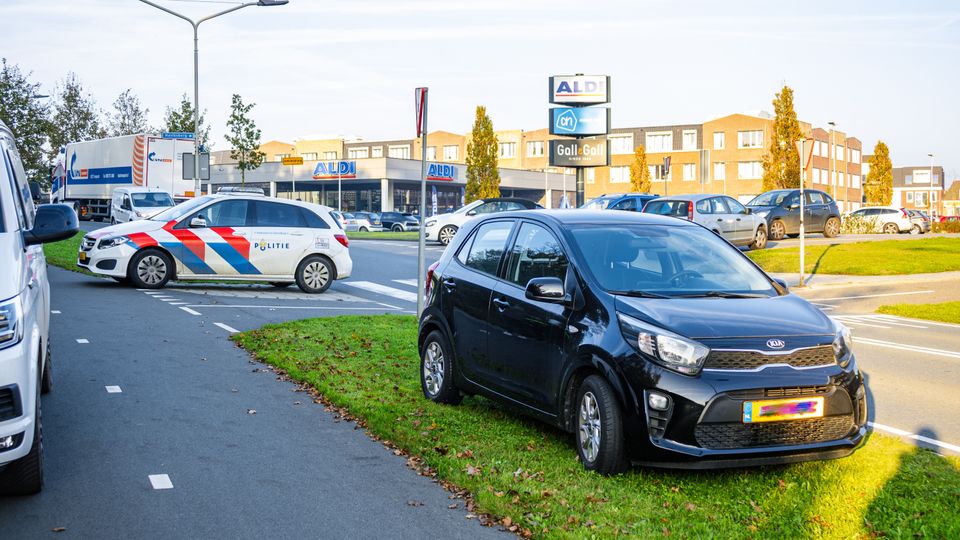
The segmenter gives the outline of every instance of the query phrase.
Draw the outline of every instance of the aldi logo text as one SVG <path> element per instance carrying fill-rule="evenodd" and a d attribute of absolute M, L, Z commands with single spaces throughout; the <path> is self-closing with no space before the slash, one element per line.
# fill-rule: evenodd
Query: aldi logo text
<path fill-rule="evenodd" d="M 427 180 L 455 181 L 457 177 L 457 169 L 454 165 L 434 164 L 429 164 L 427 174 Z"/>
<path fill-rule="evenodd" d="M 329 162 L 319 161 L 316 166 L 312 176 L 313 179 L 334 179 L 338 178 L 345 179 L 352 179 L 357 177 L 356 161 L 327 161 Z"/>

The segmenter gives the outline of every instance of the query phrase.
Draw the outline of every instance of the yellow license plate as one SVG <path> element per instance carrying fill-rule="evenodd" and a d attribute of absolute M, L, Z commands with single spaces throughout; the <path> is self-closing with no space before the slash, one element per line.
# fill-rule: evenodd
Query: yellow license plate
<path fill-rule="evenodd" d="M 743 423 L 752 423 L 767 422 L 824 417 L 824 397 L 793 398 L 773 400 L 751 401 L 743 402 Z"/>
<path fill-rule="evenodd" d="M 85 262 L 87 259 L 87 253 L 82 251 L 80 252 L 79 253 L 79 259 L 81 262 Z"/>

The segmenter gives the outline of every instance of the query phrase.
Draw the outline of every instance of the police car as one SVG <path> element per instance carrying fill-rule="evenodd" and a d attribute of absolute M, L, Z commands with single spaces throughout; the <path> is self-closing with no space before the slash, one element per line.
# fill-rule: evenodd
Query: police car
<path fill-rule="evenodd" d="M 171 279 L 184 280 L 208 279 L 246 281 L 267 281 L 281 288 L 295 282 L 306 293 L 323 293 L 334 280 L 349 277 L 352 269 L 347 237 L 328 208 L 308 203 L 266 197 L 250 190 L 222 190 L 218 193 L 189 200 L 148 219 L 115 225 L 94 231 L 84 236 L 78 254 L 78 266 L 96 274 L 104 275 L 139 288 L 160 289 Z"/>

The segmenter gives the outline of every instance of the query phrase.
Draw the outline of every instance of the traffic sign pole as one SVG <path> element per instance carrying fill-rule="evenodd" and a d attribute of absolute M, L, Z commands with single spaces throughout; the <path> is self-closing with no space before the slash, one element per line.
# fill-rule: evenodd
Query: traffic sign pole
<path fill-rule="evenodd" d="M 421 315 L 424 307 L 425 285 L 425 246 L 426 200 L 427 154 L 427 97 L 428 89 L 424 87 L 415 89 L 415 104 L 417 119 L 417 129 L 421 139 L 421 167 L 420 222 L 418 237 L 417 303 L 417 317 Z"/>
<path fill-rule="evenodd" d="M 813 139 L 799 139 L 796 143 L 800 164 L 800 226 L 799 230 L 800 238 L 800 257 L 799 280 L 798 286 L 802 287 L 805 286 L 805 180 L 807 168 L 810 166 L 813 143 Z"/>

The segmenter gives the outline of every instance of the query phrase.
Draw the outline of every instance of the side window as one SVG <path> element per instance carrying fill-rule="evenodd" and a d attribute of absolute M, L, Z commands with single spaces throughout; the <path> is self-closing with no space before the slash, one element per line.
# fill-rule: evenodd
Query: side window
<path fill-rule="evenodd" d="M 813 191 L 805 191 L 806 199 L 806 203 L 812 205 L 817 205 L 824 204 L 823 198 L 821 193 Z"/>
<path fill-rule="evenodd" d="M 484 224 L 478 228 L 466 259 L 465 265 L 478 271 L 493 275 L 497 274 L 498 267 L 508 238 L 513 225 L 513 221 L 499 221 Z"/>
<path fill-rule="evenodd" d="M 474 210 L 476 214 L 484 214 L 493 213 L 498 211 L 497 207 L 498 203 L 494 202 L 489 202 L 480 205 L 476 208 Z"/>
<path fill-rule="evenodd" d="M 473 235 L 465 241 L 463 243 L 456 255 L 457 258 L 462 264 L 466 265 L 467 259 L 469 255 L 473 240 L 476 235 Z"/>
<path fill-rule="evenodd" d="M 722 197 L 716 197 L 709 199 L 709 200 L 713 214 L 726 214 L 730 213 Z"/>
<path fill-rule="evenodd" d="M 798 206 L 800 202 L 799 197 L 799 193 L 794 193 L 787 197 L 786 200 L 785 207 L 789 207 L 795 204 Z"/>
<path fill-rule="evenodd" d="M 636 200 L 632 198 L 628 198 L 630 199 L 625 199 L 617 203 L 610 207 L 610 209 L 615 210 L 636 211 L 637 207 Z"/>
<path fill-rule="evenodd" d="M 740 203 L 734 199 L 729 197 L 724 197 L 723 200 L 726 204 L 729 209 L 729 212 L 735 214 L 745 214 L 746 210 L 744 206 Z"/>
<path fill-rule="evenodd" d="M 249 202 L 246 200 L 229 200 L 214 204 L 200 211 L 195 215 L 204 217 L 207 223 L 207 228 L 218 227 L 243 227 L 248 225 L 248 212 Z"/>
<path fill-rule="evenodd" d="M 517 202 L 509 201 L 502 203 L 503 207 L 502 211 L 507 211 L 524 210 L 527 208 L 521 204 Z"/>
<path fill-rule="evenodd" d="M 262 201 L 254 201 L 255 209 L 256 209 L 254 226 L 259 227 L 306 227 L 306 222 L 298 206 L 290 204 L 277 203 Z"/>
<path fill-rule="evenodd" d="M 709 199 L 704 199 L 696 203 L 696 212 L 702 214 L 709 214 L 713 213 L 713 207 Z"/>
<path fill-rule="evenodd" d="M 130 197 L 128 195 L 124 195 L 121 207 L 126 210 L 131 210 L 132 208 Z"/>
<path fill-rule="evenodd" d="M 304 208 L 299 208 L 304 220 L 309 228 L 325 229 L 329 229 L 330 227 L 328 223 L 314 212 Z"/>
<path fill-rule="evenodd" d="M 5 166 L 12 183 L 12 190 L 14 194 L 14 199 L 19 221 L 22 229 L 29 230 L 33 225 L 33 219 L 35 212 L 32 197 L 26 177 L 21 163 L 17 154 L 6 149 L 6 159 Z M 8 141 L 11 146 L 13 141 Z"/>
<path fill-rule="evenodd" d="M 535 224 L 525 222 L 521 226 L 511 251 L 507 275 L 507 280 L 524 288 L 531 279 L 539 277 L 554 277 L 565 279 L 568 261 L 561 246 L 552 233 L 543 227 Z"/>

